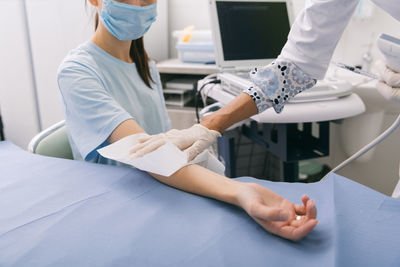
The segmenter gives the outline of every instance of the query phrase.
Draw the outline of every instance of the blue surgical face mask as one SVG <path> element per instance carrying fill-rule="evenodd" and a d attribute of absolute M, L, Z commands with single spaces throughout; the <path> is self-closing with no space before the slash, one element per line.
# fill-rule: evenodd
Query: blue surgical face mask
<path fill-rule="evenodd" d="M 153 22 L 155 22 L 157 15 L 157 3 L 146 6 L 137 6 L 118 2 L 114 0 L 103 0 L 103 8 L 100 17 L 104 25 L 111 34 L 120 40 L 135 40 L 141 38 L 150 28 Z"/>

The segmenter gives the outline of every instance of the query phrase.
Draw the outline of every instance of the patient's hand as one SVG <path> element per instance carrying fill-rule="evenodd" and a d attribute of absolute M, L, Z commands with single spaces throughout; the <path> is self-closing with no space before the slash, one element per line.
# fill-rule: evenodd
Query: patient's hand
<path fill-rule="evenodd" d="M 309 199 L 307 195 L 303 195 L 302 200 L 303 204 L 299 205 L 296 205 L 270 190 L 257 184 L 249 183 L 243 185 L 239 193 L 239 203 L 242 208 L 258 223 L 266 230 L 274 234 L 297 242 L 313 230 L 312 229 L 319 223 L 316 219 L 316 209 L 314 201 Z"/>

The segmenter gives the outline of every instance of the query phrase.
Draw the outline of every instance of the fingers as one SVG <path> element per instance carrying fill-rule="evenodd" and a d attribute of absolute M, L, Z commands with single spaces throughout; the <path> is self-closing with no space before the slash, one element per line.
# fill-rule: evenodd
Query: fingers
<path fill-rule="evenodd" d="M 313 220 L 316 219 L 317 215 L 317 211 L 314 200 L 310 200 L 307 195 L 304 195 L 302 199 L 304 204 L 305 205 L 295 205 L 295 210 L 297 215 L 295 220 L 292 220 L 289 224 L 294 227 L 299 227 L 309 220 Z"/>
<path fill-rule="evenodd" d="M 309 199 L 308 195 L 304 194 L 302 197 L 302 201 L 304 206 L 306 206 L 307 202 Z"/>
<path fill-rule="evenodd" d="M 146 136 L 138 138 L 138 140 L 136 140 L 140 143 L 143 143 L 149 140 L 155 136 L 149 136 L 151 135 L 147 136 Z"/>
<path fill-rule="evenodd" d="M 306 221 L 308 219 L 304 216 L 298 216 L 298 219 L 293 220 L 290 222 L 290 226 L 297 227 L 295 228 L 302 226 Z"/>
<path fill-rule="evenodd" d="M 384 82 L 380 82 L 377 84 L 377 88 L 379 92 L 384 98 L 388 100 L 400 102 L 400 88 L 393 88 L 388 85 Z"/>
<path fill-rule="evenodd" d="M 309 199 L 308 194 L 307 196 L 306 194 L 302 196 L 302 199 L 303 205 L 297 204 L 295 204 L 295 211 L 297 215 L 304 215 L 306 214 L 306 210 L 307 202 Z"/>
<path fill-rule="evenodd" d="M 385 83 L 391 87 L 400 87 L 400 73 L 395 72 L 386 65 L 385 62 L 384 62 L 380 60 L 376 64 L 379 69 L 380 74 L 383 81 L 385 81 Z"/>
<path fill-rule="evenodd" d="M 309 219 L 316 219 L 317 215 L 317 211 L 314 200 L 308 200 L 306 206 L 306 217 Z"/>
<path fill-rule="evenodd" d="M 299 215 L 303 215 L 302 218 L 311 219 L 316 219 L 317 215 L 317 211 L 316 207 L 315 202 L 314 200 L 311 200 L 307 198 L 308 199 L 304 206 L 302 206 L 305 210 L 306 211 L 302 214 L 297 214 Z"/>
<path fill-rule="evenodd" d="M 309 199 L 308 195 L 303 195 L 302 198 L 303 205 L 294 205 L 296 216 L 290 215 L 287 211 L 277 208 L 270 208 L 259 203 L 251 207 L 251 216 L 262 226 L 268 231 L 284 238 L 294 241 L 300 240 L 312 231 L 318 223 L 318 220 L 316 220 L 317 212 L 314 200 Z M 282 220 L 286 218 L 288 220 Z"/>
<path fill-rule="evenodd" d="M 312 231 L 318 223 L 317 219 L 316 221 L 317 212 L 314 200 L 309 199 L 308 195 L 303 195 L 302 198 L 303 205 L 294 205 L 294 207 L 296 214 L 295 218 L 287 219 L 290 221 L 284 222 L 279 222 L 278 218 L 281 213 L 286 211 L 275 208 L 269 208 L 259 204 L 253 207 L 252 208 L 252 214 L 257 222 L 261 225 L 268 231 L 272 233 L 287 239 L 294 241 L 300 240 Z M 276 219 L 271 221 L 271 218 Z"/>
<path fill-rule="evenodd" d="M 250 212 L 249 212 L 251 216 L 264 221 L 286 221 L 288 220 L 290 216 L 288 212 L 280 208 L 274 208 L 268 207 L 260 203 L 259 203 L 252 205 Z"/>
<path fill-rule="evenodd" d="M 131 146 L 130 153 L 133 154 L 139 151 L 145 147 L 149 144 L 148 141 L 147 141 L 143 143 L 141 143 L 138 139 L 139 143 L 137 144 L 132 147 Z"/>
<path fill-rule="evenodd" d="M 291 240 L 296 241 L 297 241 L 301 239 L 311 232 L 318 223 L 318 221 L 314 219 L 313 219 L 306 221 L 303 225 L 296 227 L 290 226 L 286 226 L 281 229 L 282 236 Z"/>
<path fill-rule="evenodd" d="M 271 221 L 262 223 L 261 221 L 261 224 L 266 230 L 274 234 L 293 241 L 298 241 L 300 240 L 312 231 L 318 223 L 319 222 L 315 219 L 307 220 L 305 219 L 296 225 L 282 225 L 282 223 L 272 222 Z"/>
<path fill-rule="evenodd" d="M 135 153 L 140 150 L 147 146 L 151 143 L 157 141 L 155 140 L 163 139 L 165 138 L 164 134 L 159 134 L 161 135 L 147 136 L 141 137 L 137 139 L 138 143 L 131 148 L 130 151 L 131 154 Z"/>
<path fill-rule="evenodd" d="M 203 141 L 202 140 L 198 140 L 191 146 L 185 150 L 186 156 L 187 154 L 188 161 L 192 161 L 194 159 L 201 153 L 210 146 L 208 145 Z"/>
<path fill-rule="evenodd" d="M 295 213 L 298 215 L 305 215 L 306 213 L 306 209 L 305 205 L 296 204 L 294 205 L 295 209 Z"/>
<path fill-rule="evenodd" d="M 139 150 L 135 150 L 132 148 L 132 150 L 137 151 L 131 155 L 130 158 L 131 160 L 137 158 L 141 157 L 157 149 L 166 143 L 165 139 L 160 139 L 153 142 L 147 142 L 140 145 L 144 145 L 145 146 L 140 146 Z"/>
<path fill-rule="evenodd" d="M 386 83 L 390 86 L 393 87 L 400 87 L 400 73 L 393 72 L 392 70 L 388 69 L 386 73 L 387 73 L 385 78 L 384 78 Z"/>

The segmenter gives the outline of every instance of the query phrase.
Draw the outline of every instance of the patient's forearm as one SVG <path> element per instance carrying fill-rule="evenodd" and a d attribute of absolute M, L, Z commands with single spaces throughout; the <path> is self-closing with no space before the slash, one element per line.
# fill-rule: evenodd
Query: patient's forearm
<path fill-rule="evenodd" d="M 169 177 L 165 177 L 154 174 L 150 174 L 161 182 L 184 191 L 208 197 L 212 198 L 232 204 L 239 205 L 237 198 L 241 183 L 217 174 L 209 170 L 198 165 L 188 165 L 175 173 Z"/>
<path fill-rule="evenodd" d="M 266 230 L 283 237 L 293 240 L 299 240 L 311 231 L 317 225 L 315 204 L 305 196 L 303 196 L 303 206 L 295 205 L 289 201 L 271 191 L 257 184 L 249 183 L 242 183 L 217 174 L 198 165 L 190 165 L 181 169 L 169 177 L 165 177 L 154 174 L 150 174 L 161 182 L 181 190 L 233 204 L 243 208 L 250 216 Z M 130 119 L 120 124 L 113 132 L 107 140 L 111 143 L 115 142 L 126 136 L 144 131 L 134 120 Z M 226 113 L 224 110 L 221 117 L 225 122 L 224 127 L 233 122 L 242 118 L 255 112 L 255 103 L 253 107 L 241 114 L 231 105 Z M 246 103 L 246 95 L 237 99 L 242 103 L 242 107 L 245 107 L 252 103 Z M 297 216 L 302 214 L 305 219 L 295 222 Z M 234 115 L 235 119 L 229 119 L 230 108 Z"/>
<path fill-rule="evenodd" d="M 237 200 L 237 193 L 240 183 L 217 174 L 202 167 L 197 165 L 189 165 L 176 172 L 176 173 L 169 177 L 165 177 L 158 175 L 150 174 L 158 180 L 166 184 L 184 191 L 212 198 L 233 204 L 238 205 Z M 144 132 L 142 128 L 132 119 L 123 122 L 115 129 L 108 139 L 110 143 L 115 142 L 126 136 L 142 132 Z"/>
<path fill-rule="evenodd" d="M 295 205 L 291 202 L 264 187 L 254 183 L 242 183 L 219 175 L 197 165 L 188 165 L 169 177 L 164 177 L 152 174 L 155 178 L 164 183 L 182 190 L 222 201 L 236 205 L 242 208 L 260 225 L 266 230 L 272 233 L 294 241 L 298 241 L 309 233 L 317 224 L 315 203 L 305 195 L 302 198 L 303 205 Z"/>

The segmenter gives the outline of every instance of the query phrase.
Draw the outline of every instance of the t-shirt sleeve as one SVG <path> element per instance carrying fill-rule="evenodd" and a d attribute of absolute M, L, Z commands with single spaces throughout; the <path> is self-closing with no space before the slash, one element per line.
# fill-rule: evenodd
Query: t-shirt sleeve
<path fill-rule="evenodd" d="M 83 159 L 89 160 L 98 155 L 97 149 L 105 145 L 106 141 L 116 127 L 124 121 L 133 118 L 130 114 L 119 105 L 107 91 L 99 75 L 93 70 L 77 63 L 73 64 L 69 64 L 61 68 L 58 73 L 58 84 L 65 106 L 65 116 L 68 133 L 76 146 Z"/>

